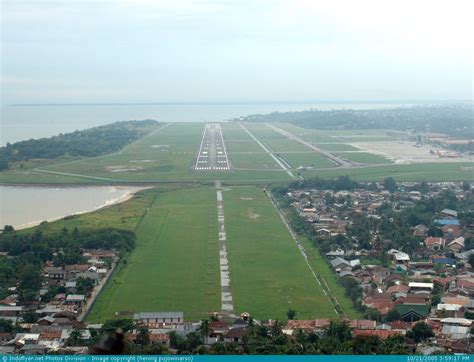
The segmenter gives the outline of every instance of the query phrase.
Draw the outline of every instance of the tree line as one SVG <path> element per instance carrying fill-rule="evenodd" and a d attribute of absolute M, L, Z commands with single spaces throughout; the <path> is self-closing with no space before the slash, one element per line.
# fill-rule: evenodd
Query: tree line
<path fill-rule="evenodd" d="M 140 138 L 144 135 L 153 127 L 157 126 L 159 122 L 152 120 L 144 120 L 142 121 L 132 121 L 116 122 L 111 124 L 60 135 L 48 138 L 33 139 L 17 142 L 12 144 L 8 142 L 6 146 L 0 148 L 0 171 L 10 168 L 17 162 L 26 161 L 33 159 L 55 159 L 62 156 L 79 157 L 94 157 L 120 150 L 124 146 Z"/>
<path fill-rule="evenodd" d="M 443 133 L 455 137 L 466 139 L 474 139 L 473 118 L 471 106 L 453 105 L 451 106 L 421 106 L 401 108 L 361 110 L 321 110 L 313 109 L 295 112 L 276 112 L 265 114 L 250 115 L 244 118 L 245 121 L 266 122 L 277 122 L 290 123 L 303 128 L 328 130 L 349 129 L 395 129 L 400 130 L 413 129 L 418 132 L 430 132 Z"/>

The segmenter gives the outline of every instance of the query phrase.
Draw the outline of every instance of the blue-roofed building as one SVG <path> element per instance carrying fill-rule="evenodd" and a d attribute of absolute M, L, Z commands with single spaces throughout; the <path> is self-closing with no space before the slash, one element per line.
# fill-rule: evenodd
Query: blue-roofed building
<path fill-rule="evenodd" d="M 436 224 L 444 226 L 445 225 L 460 225 L 460 223 L 458 219 L 435 219 L 434 221 Z"/>
<path fill-rule="evenodd" d="M 434 264 L 451 265 L 449 266 L 457 264 L 455 263 L 457 262 L 453 259 L 444 257 L 436 257 L 431 259 Z"/>

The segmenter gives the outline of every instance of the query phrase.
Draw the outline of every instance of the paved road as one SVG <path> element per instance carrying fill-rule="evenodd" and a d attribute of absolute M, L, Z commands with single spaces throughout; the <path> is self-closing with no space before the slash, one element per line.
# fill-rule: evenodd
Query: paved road
<path fill-rule="evenodd" d="M 198 153 L 194 167 L 195 170 L 200 171 L 206 170 L 219 171 L 231 170 L 231 166 L 228 157 L 222 133 L 221 125 L 217 124 L 206 124 Z"/>
<path fill-rule="evenodd" d="M 343 159 L 329 152 L 318 147 L 311 143 L 304 140 L 300 137 L 292 133 L 267 123 L 268 127 L 290 139 L 298 142 L 321 154 L 343 168 L 347 168 L 355 166 L 354 164 Z"/>

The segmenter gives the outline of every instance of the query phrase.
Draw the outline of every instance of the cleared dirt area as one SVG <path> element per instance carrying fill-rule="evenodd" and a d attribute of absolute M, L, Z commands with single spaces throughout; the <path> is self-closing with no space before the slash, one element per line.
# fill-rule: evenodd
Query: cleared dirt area
<path fill-rule="evenodd" d="M 352 143 L 349 144 L 364 151 L 386 157 L 394 162 L 403 164 L 410 163 L 442 162 L 472 162 L 474 158 L 465 156 L 457 158 L 437 157 L 439 156 L 429 153 L 432 147 L 425 145 L 419 147 L 415 147 L 413 142 L 391 141 L 386 141 L 382 142 Z"/>

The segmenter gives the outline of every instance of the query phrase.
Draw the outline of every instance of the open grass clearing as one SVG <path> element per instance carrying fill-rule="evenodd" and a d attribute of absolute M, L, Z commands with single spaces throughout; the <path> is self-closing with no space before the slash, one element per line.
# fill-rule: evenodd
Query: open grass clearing
<path fill-rule="evenodd" d="M 270 140 L 265 140 L 264 143 L 268 145 L 273 151 L 278 152 L 297 152 L 299 151 L 304 152 L 311 151 L 311 149 L 300 143 L 296 141 L 288 139 L 274 139 Z"/>
<path fill-rule="evenodd" d="M 280 156 L 286 160 L 293 168 L 297 168 L 301 166 L 305 167 L 324 168 L 334 167 L 336 165 L 322 155 L 318 153 L 314 152 L 315 153 L 281 153 Z"/>
<path fill-rule="evenodd" d="M 258 139 L 261 141 L 268 140 L 278 139 L 281 140 L 286 140 L 285 136 L 275 131 L 268 126 L 264 123 L 251 123 L 247 122 L 242 124 Z"/>
<path fill-rule="evenodd" d="M 337 153 L 337 156 L 344 158 L 349 161 L 350 161 L 363 164 L 385 164 L 392 163 L 392 161 L 382 156 L 370 153 L 360 152 L 339 152 L 341 153 Z"/>
<path fill-rule="evenodd" d="M 228 152 L 228 153 L 237 152 L 248 152 L 263 153 L 265 152 L 259 144 L 253 140 L 248 140 L 250 141 L 226 141 L 226 148 Z"/>
<path fill-rule="evenodd" d="M 320 275 L 325 281 L 330 289 L 332 294 L 336 299 L 345 314 L 350 318 L 356 319 L 361 317 L 359 313 L 355 309 L 351 300 L 346 296 L 344 287 L 338 283 L 336 275 L 330 267 L 328 263 L 318 249 L 306 238 L 302 236 L 301 241 L 305 249 L 310 263 L 319 277 Z"/>
<path fill-rule="evenodd" d="M 273 158 L 267 153 L 254 153 L 250 154 L 232 153 L 231 152 L 230 157 L 232 165 L 236 168 L 251 169 L 261 169 L 265 170 L 272 169 L 278 170 L 282 168 L 273 160 Z"/>
<path fill-rule="evenodd" d="M 88 318 L 92 322 L 100 322 L 116 317 L 115 313 L 122 311 L 147 312 L 156 311 L 183 311 L 187 320 L 196 320 L 208 316 L 210 312 L 220 309 L 220 295 L 216 198 L 215 188 L 210 187 L 193 188 L 170 190 L 160 193 L 144 217 L 137 229 L 137 242 L 125 265 L 114 275 L 98 298 Z"/>
<path fill-rule="evenodd" d="M 296 310 L 299 314 L 299 318 L 336 317 L 333 306 L 315 280 L 293 240 L 278 215 L 266 194 L 259 188 L 253 187 L 234 187 L 228 191 L 224 192 L 224 204 L 228 251 L 234 308 L 237 313 L 245 311 L 258 318 L 286 319 L 286 313 L 289 308 Z"/>
<path fill-rule="evenodd" d="M 346 169 L 320 170 L 316 171 L 309 170 L 302 172 L 305 177 L 313 177 L 317 176 L 323 178 L 334 178 L 347 175 L 355 180 L 362 181 L 381 181 L 387 177 L 392 177 L 397 181 L 410 181 L 414 182 L 427 181 L 435 182 L 456 181 L 474 181 L 474 163 L 417 163 L 419 164 L 399 165 L 395 164 L 383 166 L 377 166 Z"/>
<path fill-rule="evenodd" d="M 148 189 L 137 192 L 130 200 L 103 208 L 99 210 L 87 213 L 76 215 L 72 215 L 53 222 L 48 222 L 35 227 L 46 234 L 62 232 L 64 228 L 71 232 L 76 228 L 80 230 L 91 230 L 99 228 L 106 228 L 110 227 L 118 229 L 129 230 L 134 230 L 149 206 L 152 204 L 158 192 L 168 189 L 165 187 Z M 20 232 L 32 232 L 34 228 L 30 228 Z"/>
<path fill-rule="evenodd" d="M 240 126 L 237 122 L 222 122 L 220 124 L 222 128 L 223 137 L 226 142 L 229 141 L 235 140 L 248 141 L 252 141 L 252 139 Z"/>
<path fill-rule="evenodd" d="M 316 146 L 324 150 L 331 151 L 355 151 L 359 150 L 359 149 L 353 146 L 347 144 L 339 143 L 320 143 Z"/>

